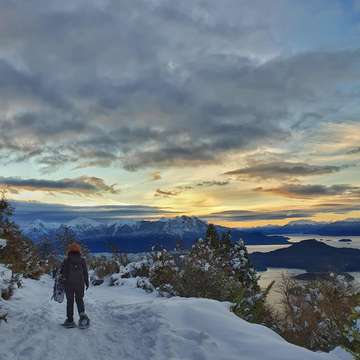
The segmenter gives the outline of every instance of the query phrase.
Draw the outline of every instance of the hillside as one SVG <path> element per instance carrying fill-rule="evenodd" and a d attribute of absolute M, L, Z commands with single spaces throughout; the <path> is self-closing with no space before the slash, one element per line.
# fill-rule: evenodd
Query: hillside
<path fill-rule="evenodd" d="M 305 269 L 310 272 L 320 272 L 335 271 L 339 272 L 360 271 L 360 250 L 349 248 L 336 248 L 315 240 L 304 240 L 289 247 L 276 250 L 265 253 L 256 252 L 249 255 L 255 267 L 260 270 L 264 270 L 268 267 L 279 267 Z"/>
<path fill-rule="evenodd" d="M 173 218 L 164 218 L 152 221 L 125 221 L 101 222 L 85 218 L 76 218 L 64 224 L 53 223 L 49 223 L 39 220 L 25 224 L 21 224 L 24 234 L 36 242 L 40 240 L 46 236 L 51 239 L 55 239 L 58 232 L 65 226 L 69 227 L 75 234 L 77 238 L 85 242 L 92 252 L 102 252 L 109 251 L 109 243 L 116 244 L 123 252 L 139 252 L 150 251 L 152 247 L 158 245 L 169 250 L 174 249 L 178 240 L 181 240 L 182 247 L 186 249 L 190 248 L 198 238 L 204 237 L 207 229 L 208 223 L 196 217 L 180 216 Z M 287 244 L 287 238 L 282 236 L 271 236 L 265 235 L 260 232 L 248 232 L 226 227 L 217 226 L 217 230 L 221 233 L 230 232 L 234 241 L 239 240 L 241 237 L 247 245 L 268 244 Z"/>
<path fill-rule="evenodd" d="M 23 288 L 17 291 L 13 299 L 3 304 L 9 312 L 9 323 L 0 325 L 0 358 L 10 360 L 26 359 L 31 360 L 111 360 L 115 359 L 130 360 L 166 360 L 171 359 L 202 360 L 261 360 L 350 360 L 351 356 L 339 349 L 335 350 L 332 354 L 316 353 L 288 343 L 270 329 L 241 320 L 229 311 L 229 304 L 207 299 L 160 298 L 136 288 L 130 280 L 125 281 L 123 286 L 117 287 L 102 286 L 90 288 L 86 295 L 87 311 L 92 321 L 90 329 L 85 330 L 61 328 L 60 324 L 64 319 L 65 305 L 50 301 L 52 282 L 46 275 L 39 281 L 25 279 Z"/>

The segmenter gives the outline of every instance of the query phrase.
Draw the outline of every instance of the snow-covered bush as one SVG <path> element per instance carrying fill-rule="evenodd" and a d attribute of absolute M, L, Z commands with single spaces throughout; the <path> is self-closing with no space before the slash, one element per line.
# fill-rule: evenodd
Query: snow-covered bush
<path fill-rule="evenodd" d="M 155 290 L 153 285 L 151 283 L 149 279 L 145 277 L 137 277 L 136 287 L 137 285 L 137 287 L 142 289 L 149 293 L 154 291 Z"/>
<path fill-rule="evenodd" d="M 178 269 L 176 266 L 173 256 L 169 254 L 166 250 L 162 250 L 154 253 L 153 256 L 153 262 L 150 268 L 149 275 L 151 284 L 153 285 L 160 295 L 165 296 L 176 295 L 176 283 L 178 280 Z"/>
<path fill-rule="evenodd" d="M 124 267 L 122 269 L 120 273 L 122 278 L 139 277 L 149 277 L 150 271 L 150 267 L 152 266 L 153 262 L 152 257 L 150 256 L 144 256 L 141 260 L 133 262 L 131 262 Z"/>
<path fill-rule="evenodd" d="M 126 266 L 120 265 L 118 272 L 111 274 L 109 284 L 111 286 L 118 286 L 124 284 L 124 279 L 133 278 L 143 279 L 144 281 L 149 282 L 148 277 L 149 279 L 150 268 L 153 263 L 152 256 L 145 256 L 140 260 L 131 262 L 126 264 Z M 143 288 L 147 291 L 149 289 L 153 286 L 148 286 L 143 283 L 139 280 L 139 286 L 137 287 Z"/>
<path fill-rule="evenodd" d="M 360 315 L 357 310 L 360 305 L 360 294 L 356 288 L 349 282 L 340 277 L 334 275 L 328 279 L 302 283 L 300 283 L 292 279 L 284 278 L 280 287 L 284 312 L 284 314 L 279 325 L 280 333 L 287 340 L 298 345 L 306 347 L 312 350 L 320 350 L 327 351 L 331 350 L 337 346 L 342 346 L 354 352 L 359 352 L 360 342 L 359 324 Z"/>
<path fill-rule="evenodd" d="M 98 279 L 105 279 L 103 278 L 114 273 L 119 273 L 121 265 L 111 258 L 110 259 L 104 256 L 94 256 L 88 259 L 88 263 L 89 269 L 93 270 L 96 275 Z"/>
<path fill-rule="evenodd" d="M 18 274 L 13 273 L 11 270 L 4 266 L 0 264 L 0 298 L 1 298 L 5 300 L 9 300 L 12 295 L 13 295 L 15 288 L 18 288 L 22 286 L 22 283 L 20 275 Z"/>

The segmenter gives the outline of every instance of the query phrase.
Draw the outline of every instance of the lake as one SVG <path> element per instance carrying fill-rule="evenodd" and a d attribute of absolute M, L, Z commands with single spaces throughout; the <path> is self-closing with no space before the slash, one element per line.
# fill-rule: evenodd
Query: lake
<path fill-rule="evenodd" d="M 260 276 L 259 284 L 262 288 L 266 288 L 272 281 L 276 281 L 268 297 L 268 302 L 276 308 L 280 306 L 281 295 L 277 291 L 283 275 L 288 276 L 294 276 L 307 272 L 302 269 L 272 268 L 268 268 L 265 272 L 258 272 Z M 286 235 L 291 243 L 295 243 L 303 240 L 312 239 L 318 240 L 335 247 L 360 248 L 360 236 L 331 236 L 309 235 L 294 235 Z M 287 247 L 292 244 L 284 244 L 282 245 L 249 245 L 247 248 L 249 253 L 256 252 L 267 252 Z M 352 272 L 350 273 L 355 279 L 355 284 L 360 287 L 360 272 Z M 338 240 L 344 238 L 353 240 L 351 242 L 339 242 Z"/>

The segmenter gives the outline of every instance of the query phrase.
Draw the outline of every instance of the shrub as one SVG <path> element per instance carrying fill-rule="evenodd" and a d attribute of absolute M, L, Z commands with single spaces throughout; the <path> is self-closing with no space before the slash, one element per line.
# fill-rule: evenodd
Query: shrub
<path fill-rule="evenodd" d="M 0 298 L 4 299 L 5 300 L 9 300 L 12 296 L 16 287 L 21 288 L 22 284 L 19 274 L 15 274 L 11 272 L 12 271 L 5 268 L 1 268 L 0 271 Z"/>
<path fill-rule="evenodd" d="M 234 304 L 232 307 L 232 311 L 238 316 L 248 321 L 256 323 L 260 323 L 271 327 L 275 323 L 273 311 L 266 302 L 266 298 L 269 292 L 275 283 L 273 281 L 264 291 L 260 291 L 256 293 L 249 292 L 242 288 L 237 296 L 233 299 Z"/>
<path fill-rule="evenodd" d="M 149 277 L 150 273 L 150 266 L 151 268 L 153 262 L 152 257 L 150 257 L 144 256 L 141 261 L 132 262 L 126 265 L 121 271 L 121 278 L 140 277 Z"/>
<path fill-rule="evenodd" d="M 119 273 L 120 269 L 120 266 L 115 260 L 106 258 L 105 256 L 94 256 L 88 259 L 89 270 L 90 269 L 94 270 L 94 271 L 97 278 L 102 279 L 105 277 L 114 273 Z"/>
<path fill-rule="evenodd" d="M 342 278 L 334 275 L 329 279 L 300 283 L 292 279 L 287 278 L 283 278 L 280 288 L 284 313 L 279 323 L 280 334 L 288 341 L 298 345 L 306 347 L 312 350 L 330 351 L 337 346 L 342 346 L 354 352 L 359 350 L 360 338 L 359 330 L 356 326 L 359 320 L 359 314 L 355 311 L 360 304 L 360 295 L 353 285 Z"/>
<path fill-rule="evenodd" d="M 153 254 L 153 262 L 149 270 L 149 276 L 151 284 L 162 294 L 167 294 L 176 295 L 175 285 L 178 280 L 178 270 L 176 266 L 173 258 L 166 250 L 162 250 Z"/>
<path fill-rule="evenodd" d="M 136 282 L 137 287 L 142 289 L 149 293 L 154 291 L 155 290 L 153 286 L 149 280 L 148 278 L 144 278 L 138 277 L 137 280 L 137 284 Z"/>

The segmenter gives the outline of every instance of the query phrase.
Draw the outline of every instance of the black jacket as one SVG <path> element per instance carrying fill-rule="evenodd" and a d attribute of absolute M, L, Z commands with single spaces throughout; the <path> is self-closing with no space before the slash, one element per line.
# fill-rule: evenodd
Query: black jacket
<path fill-rule="evenodd" d="M 87 267 L 85 260 L 79 253 L 69 253 L 67 257 L 63 261 L 60 272 L 64 281 L 65 287 L 84 288 L 84 284 L 87 288 L 89 285 L 89 279 Z"/>

